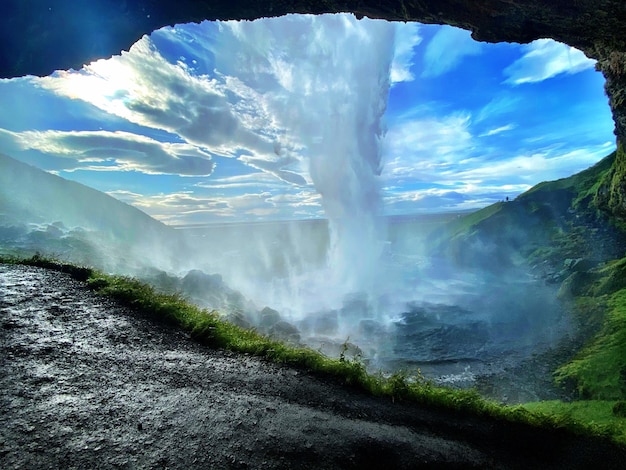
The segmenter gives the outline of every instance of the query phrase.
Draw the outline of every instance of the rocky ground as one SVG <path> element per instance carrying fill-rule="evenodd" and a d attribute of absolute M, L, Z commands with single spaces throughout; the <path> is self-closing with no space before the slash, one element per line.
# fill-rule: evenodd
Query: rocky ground
<path fill-rule="evenodd" d="M 414 468 L 427 465 L 445 468 L 587 468 L 591 466 L 622 469 L 626 451 L 602 441 L 556 432 L 540 431 L 519 425 L 426 409 L 421 406 L 372 397 L 331 380 L 248 357 L 208 349 L 189 340 L 184 334 L 154 322 L 98 296 L 63 274 L 31 267 L 0 265 L 0 468 L 46 468 Z"/>

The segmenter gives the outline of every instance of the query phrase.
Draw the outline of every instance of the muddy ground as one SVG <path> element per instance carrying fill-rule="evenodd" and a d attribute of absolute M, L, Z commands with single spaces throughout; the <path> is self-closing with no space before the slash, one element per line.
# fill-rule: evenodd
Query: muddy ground
<path fill-rule="evenodd" d="M 94 294 L 64 274 L 31 267 L 0 265 L 0 469 L 37 468 L 257 468 L 261 469 L 392 468 L 440 467 L 444 468 L 622 468 L 626 452 L 603 441 L 429 409 L 416 405 L 368 396 L 334 380 L 275 365 L 256 358 L 208 349 L 190 340 L 184 333 L 159 324 Z"/>

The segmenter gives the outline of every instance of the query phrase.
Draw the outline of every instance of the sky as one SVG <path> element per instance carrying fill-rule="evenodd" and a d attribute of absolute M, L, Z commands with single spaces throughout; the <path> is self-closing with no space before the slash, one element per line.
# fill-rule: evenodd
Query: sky
<path fill-rule="evenodd" d="M 164 28 L 144 37 L 121 55 L 89 64 L 80 70 L 58 71 L 48 77 L 24 77 L 0 81 L 0 151 L 26 163 L 105 192 L 168 224 L 181 225 L 220 222 L 344 217 L 368 211 L 391 215 L 476 209 L 508 197 L 512 199 L 538 182 L 566 177 L 590 166 L 615 149 L 612 119 L 603 87 L 604 79 L 584 53 L 545 38 L 526 45 L 473 42 L 469 32 L 452 27 L 355 19 L 352 15 L 291 16 L 253 21 L 208 22 Z"/>

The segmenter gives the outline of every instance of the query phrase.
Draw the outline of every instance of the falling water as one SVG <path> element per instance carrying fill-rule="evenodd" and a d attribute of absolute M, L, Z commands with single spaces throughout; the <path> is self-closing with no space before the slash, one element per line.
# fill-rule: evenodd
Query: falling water
<path fill-rule="evenodd" d="M 330 240 L 326 272 L 306 273 L 305 278 L 291 279 L 291 294 L 303 295 L 303 283 L 310 290 L 317 290 L 316 298 L 326 295 L 338 301 L 348 293 L 374 294 L 378 285 L 379 262 L 384 243 L 385 231 L 381 216 L 382 201 L 378 178 L 382 169 L 381 144 L 385 131 L 383 120 L 390 84 L 390 70 L 394 47 L 395 25 L 382 21 L 358 20 L 348 15 L 326 15 L 322 16 L 291 16 L 280 22 L 270 20 L 224 23 L 222 32 L 231 34 L 234 39 L 228 45 L 230 65 L 239 68 L 225 71 L 237 74 L 243 81 L 255 84 L 284 133 L 275 137 L 274 150 L 278 160 L 299 161 L 322 199 L 325 215 L 329 221 Z M 300 301 L 291 295 L 287 304 L 292 306 Z M 316 309 L 309 304 L 305 309 Z"/>

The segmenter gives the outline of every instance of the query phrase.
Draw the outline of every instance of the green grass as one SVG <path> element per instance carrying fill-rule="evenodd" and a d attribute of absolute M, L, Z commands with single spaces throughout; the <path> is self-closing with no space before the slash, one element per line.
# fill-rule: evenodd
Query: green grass
<path fill-rule="evenodd" d="M 449 231 L 447 235 L 452 239 L 460 234 L 464 234 L 470 231 L 474 227 L 484 220 L 489 218 L 501 211 L 505 203 L 501 202 L 498 202 L 459 218 L 447 225 Z"/>
<path fill-rule="evenodd" d="M 557 383 L 573 383 L 581 397 L 604 400 L 619 399 L 626 397 L 626 289 L 621 289 L 608 297 L 606 304 L 607 308 L 601 330 L 592 341 L 585 346 L 572 361 L 561 367 L 556 371 L 555 376 Z"/>
<path fill-rule="evenodd" d="M 524 193 L 521 197 L 533 197 L 540 193 L 550 193 L 559 190 L 569 190 L 576 194 L 573 205 L 576 207 L 589 197 L 593 197 L 596 193 L 602 181 L 611 170 L 614 164 L 617 152 L 613 152 L 591 167 L 567 178 L 563 178 L 558 180 L 539 183 Z"/>
<path fill-rule="evenodd" d="M 617 444 L 626 445 L 623 427 L 598 426 L 595 422 L 585 423 L 586 415 L 581 418 L 538 408 L 519 406 L 504 406 L 483 398 L 474 390 L 459 390 L 436 386 L 422 377 L 418 370 L 415 374 L 400 371 L 388 376 L 367 373 L 364 363 L 357 359 L 329 358 L 314 350 L 288 345 L 263 336 L 252 330 L 246 330 L 222 320 L 217 312 L 204 310 L 188 303 L 180 296 L 158 293 L 148 285 L 128 277 L 107 275 L 94 270 L 36 256 L 26 259 L 0 256 L 0 263 L 11 263 L 37 266 L 64 272 L 86 283 L 88 287 L 101 295 L 106 295 L 131 308 L 189 332 L 193 339 L 211 347 L 255 355 L 277 363 L 307 370 L 308 372 L 331 377 L 376 396 L 386 397 L 394 401 L 409 401 L 419 403 L 429 407 L 476 416 L 482 416 L 549 429 L 565 429 L 578 434 L 612 438 Z"/>
<path fill-rule="evenodd" d="M 622 258 L 611 262 L 601 269 L 597 271 L 596 276 L 597 280 L 590 288 L 592 294 L 598 296 L 615 293 L 617 291 L 626 287 L 626 258 Z"/>
<path fill-rule="evenodd" d="M 626 418 L 622 416 L 618 416 L 614 411 L 620 402 L 622 404 L 626 402 L 594 400 L 582 400 L 567 403 L 559 401 L 544 401 L 524 404 L 523 407 L 532 413 L 536 413 L 546 415 L 550 415 L 563 422 L 572 422 L 587 423 L 587 426 L 594 429 L 594 434 L 607 435 L 611 436 L 618 442 L 626 443 Z"/>

